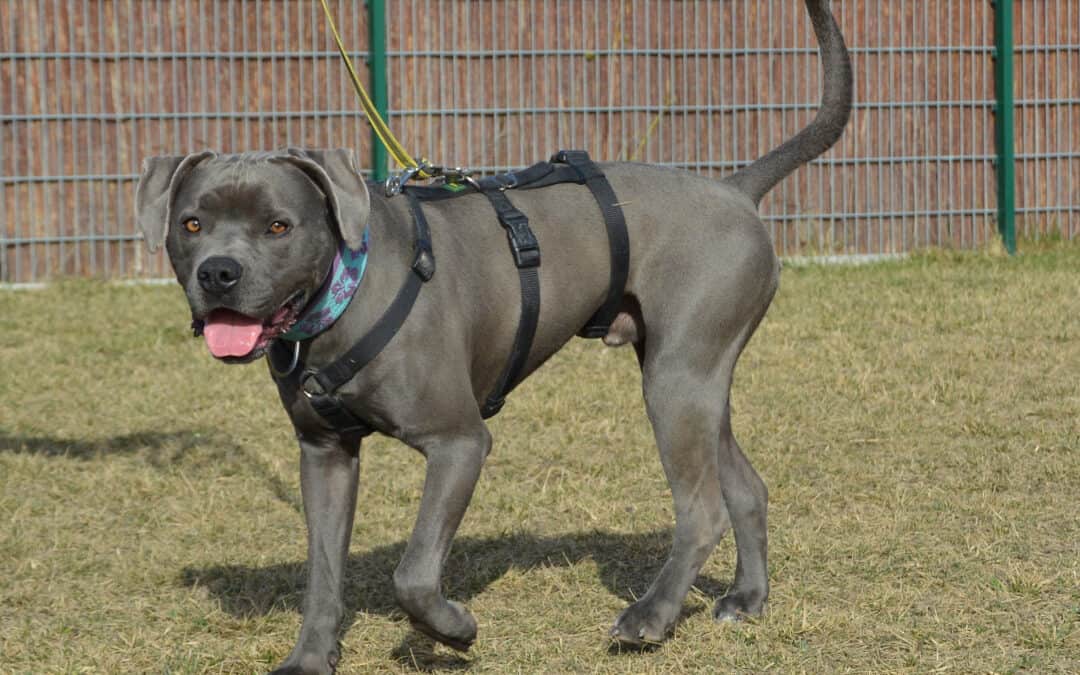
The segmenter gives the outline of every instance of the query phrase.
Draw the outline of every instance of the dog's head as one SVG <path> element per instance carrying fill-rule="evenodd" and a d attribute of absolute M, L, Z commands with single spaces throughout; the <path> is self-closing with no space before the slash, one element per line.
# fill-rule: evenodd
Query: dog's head
<path fill-rule="evenodd" d="M 359 250 L 370 210 L 368 190 L 354 165 L 351 150 L 305 151 L 291 149 L 283 152 L 226 155 L 204 152 L 183 156 L 157 156 L 145 160 L 137 191 L 138 222 L 150 251 L 157 251 L 164 242 L 177 278 L 186 294 L 194 320 L 204 322 L 207 345 L 215 356 L 228 362 L 246 362 L 261 356 L 270 340 L 287 330 L 324 281 L 340 243 Z"/>

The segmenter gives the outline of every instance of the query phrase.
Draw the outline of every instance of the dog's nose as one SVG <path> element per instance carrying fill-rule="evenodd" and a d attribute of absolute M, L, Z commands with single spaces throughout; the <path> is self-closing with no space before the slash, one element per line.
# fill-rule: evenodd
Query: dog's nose
<path fill-rule="evenodd" d="M 206 259 L 197 269 L 197 278 L 201 287 L 208 293 L 216 295 L 223 295 L 238 283 L 243 273 L 243 268 L 237 261 L 229 257 L 217 256 Z"/>

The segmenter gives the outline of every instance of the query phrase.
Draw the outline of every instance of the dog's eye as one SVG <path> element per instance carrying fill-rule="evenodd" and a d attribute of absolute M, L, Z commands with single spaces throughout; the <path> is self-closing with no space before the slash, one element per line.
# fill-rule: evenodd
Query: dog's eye
<path fill-rule="evenodd" d="M 194 218 L 190 218 L 185 220 L 182 225 L 186 231 L 193 234 L 201 231 L 201 225 L 198 219 Z"/>
<path fill-rule="evenodd" d="M 269 226 L 268 232 L 275 235 L 279 235 L 283 234 L 288 231 L 290 227 L 289 224 L 282 221 L 275 221 Z"/>

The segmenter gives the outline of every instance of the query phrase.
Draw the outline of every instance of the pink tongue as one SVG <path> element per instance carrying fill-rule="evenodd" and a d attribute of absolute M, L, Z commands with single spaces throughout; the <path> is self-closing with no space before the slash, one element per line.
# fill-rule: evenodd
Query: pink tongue
<path fill-rule="evenodd" d="M 253 350 L 262 332 L 262 322 L 233 311 L 219 309 L 211 313 L 206 319 L 203 331 L 208 348 L 215 357 L 238 356 L 245 356 Z"/>

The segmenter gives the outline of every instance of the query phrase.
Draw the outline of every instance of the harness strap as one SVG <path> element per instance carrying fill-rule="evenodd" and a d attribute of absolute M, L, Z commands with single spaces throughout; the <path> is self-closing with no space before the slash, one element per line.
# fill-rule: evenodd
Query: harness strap
<path fill-rule="evenodd" d="M 586 184 L 601 210 L 607 231 L 611 258 L 609 289 L 605 301 L 578 334 L 584 337 L 604 337 L 618 312 L 625 289 L 629 266 L 629 240 L 624 215 L 610 183 L 584 150 L 564 150 L 553 156 L 551 162 L 542 162 L 518 171 L 484 178 L 472 182 L 469 188 L 421 186 L 404 188 L 416 229 L 415 256 L 410 271 L 396 297 L 374 326 L 343 355 L 321 370 L 307 369 L 300 376 L 300 387 L 316 412 L 341 432 L 371 433 L 372 428 L 346 408 L 335 392 L 381 352 L 405 322 L 424 283 L 431 279 L 435 270 L 429 227 L 421 202 L 454 198 L 469 190 L 482 192 L 489 200 L 507 234 L 508 243 L 518 271 L 521 290 L 520 318 L 508 362 L 481 409 L 484 419 L 493 416 L 503 407 L 507 395 L 520 381 L 537 331 L 540 306 L 539 268 L 541 263 L 540 247 L 525 215 L 513 205 L 504 191 L 512 188 L 533 189 L 561 183 Z M 271 347 L 280 347 L 278 339 Z"/>
<path fill-rule="evenodd" d="M 414 258 L 403 284 L 391 304 L 371 329 L 343 355 L 322 369 L 307 369 L 300 377 L 300 386 L 315 411 L 339 431 L 370 433 L 371 428 L 345 407 L 335 392 L 380 353 L 398 332 L 408 316 L 423 284 L 433 277 L 435 270 L 435 260 L 432 251 L 429 226 L 420 204 L 410 190 L 406 191 L 415 226 Z"/>
<path fill-rule="evenodd" d="M 614 191 L 605 175 L 584 150 L 561 150 L 552 157 L 552 161 L 567 164 L 578 173 L 582 180 L 592 193 L 602 213 L 608 235 L 611 264 L 608 294 L 605 302 L 581 330 L 578 335 L 587 338 L 599 338 L 606 335 L 619 310 L 625 290 L 629 267 L 629 240 L 625 218 Z"/>
<path fill-rule="evenodd" d="M 552 173 L 556 167 L 548 162 L 540 162 L 529 167 L 511 172 L 480 178 L 475 181 L 481 191 L 486 192 L 492 189 L 504 190 L 534 184 Z"/>
<path fill-rule="evenodd" d="M 371 426 L 362 420 L 347 409 L 336 395 L 330 394 L 306 394 L 310 405 L 320 416 L 334 427 L 339 433 L 355 433 L 365 436 L 370 434 L 374 431 Z"/>
<path fill-rule="evenodd" d="M 540 288 L 538 270 L 541 262 L 539 245 L 525 215 L 515 207 L 506 195 L 503 188 L 483 190 L 495 210 L 500 222 L 506 230 L 511 251 L 518 269 L 521 292 L 521 306 L 518 327 L 507 364 L 481 409 L 482 416 L 486 419 L 496 414 L 503 406 L 507 395 L 519 382 L 531 348 L 538 324 L 540 305 Z"/>
<path fill-rule="evenodd" d="M 474 179 L 465 184 L 453 184 L 409 186 L 421 202 L 449 200 L 467 194 L 473 194 L 490 190 L 502 190 L 515 189 L 522 190 L 542 188 L 552 185 L 569 183 L 580 184 L 584 183 L 580 173 L 568 165 L 540 162 L 529 167 L 506 173 Z"/>

